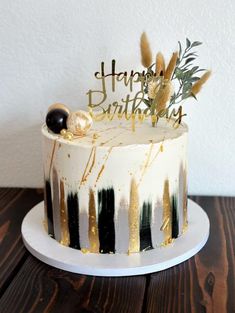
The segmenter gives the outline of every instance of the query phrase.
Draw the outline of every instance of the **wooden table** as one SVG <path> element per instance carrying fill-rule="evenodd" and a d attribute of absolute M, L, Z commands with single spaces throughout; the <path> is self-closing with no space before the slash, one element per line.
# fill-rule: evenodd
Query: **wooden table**
<path fill-rule="evenodd" d="M 99 313 L 108 312 L 127 313 L 132 312 L 179 313 L 235 313 L 235 198 L 223 197 L 191 197 L 205 209 L 209 217 L 211 224 L 210 236 L 208 242 L 201 252 L 186 262 L 161 272 L 141 276 L 114 278 L 95 277 L 75 274 L 56 269 L 40 262 L 25 249 L 22 241 L 20 231 L 22 219 L 31 208 L 43 199 L 42 191 L 33 189 L 17 189 L 1 188 L 0 193 L 0 247 L 1 251 L 0 268 L 0 312 L 14 313 L 27 312 L 56 312 L 60 313 L 67 312 Z"/>

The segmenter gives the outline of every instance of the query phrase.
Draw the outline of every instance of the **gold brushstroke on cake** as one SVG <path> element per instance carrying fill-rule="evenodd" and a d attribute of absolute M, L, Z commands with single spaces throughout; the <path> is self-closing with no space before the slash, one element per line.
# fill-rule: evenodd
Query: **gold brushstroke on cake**
<path fill-rule="evenodd" d="M 128 253 L 139 252 L 140 247 L 139 228 L 139 202 L 138 187 L 134 178 L 131 181 L 130 197 L 129 208 L 129 217 L 128 215 L 129 223 L 129 246 Z"/>
<path fill-rule="evenodd" d="M 163 223 L 160 229 L 160 230 L 164 232 L 164 241 L 162 245 L 164 246 L 167 245 L 172 242 L 172 220 L 171 207 L 171 203 L 169 189 L 169 181 L 167 178 L 164 183 L 163 200 Z"/>
<path fill-rule="evenodd" d="M 60 214 L 61 232 L 61 238 L 60 243 L 63 245 L 68 246 L 70 242 L 69 232 L 68 227 L 68 220 L 67 216 L 65 200 L 64 183 L 61 179 L 60 182 Z"/>
<path fill-rule="evenodd" d="M 86 254 L 90 252 L 89 249 L 85 248 L 82 248 L 81 251 L 83 254 Z"/>
<path fill-rule="evenodd" d="M 85 169 L 83 173 L 82 178 L 80 184 L 80 186 L 79 187 L 86 182 L 89 175 L 90 175 L 95 164 L 96 156 L 96 147 L 92 147 L 91 152 L 88 159 Z M 88 166 L 89 167 L 89 171 L 88 168 Z M 91 160 L 92 158 L 92 162 Z M 90 168 L 89 166 L 90 165 Z"/>
<path fill-rule="evenodd" d="M 90 188 L 89 195 L 89 236 L 90 248 L 90 252 L 95 253 L 99 253 L 99 245 L 98 228 L 96 216 L 96 211 L 95 200 L 94 191 L 91 189 Z"/>
<path fill-rule="evenodd" d="M 183 171 L 183 185 L 184 183 L 183 192 L 183 233 L 185 233 L 188 227 L 188 220 L 187 203 L 187 172 L 185 168 Z"/>
<path fill-rule="evenodd" d="M 105 168 L 105 166 L 112 150 L 113 148 L 114 147 L 110 147 L 106 156 L 104 160 L 104 162 L 101 167 L 100 172 L 99 170 L 96 180 L 95 185 L 95 187 L 102 174 Z"/>

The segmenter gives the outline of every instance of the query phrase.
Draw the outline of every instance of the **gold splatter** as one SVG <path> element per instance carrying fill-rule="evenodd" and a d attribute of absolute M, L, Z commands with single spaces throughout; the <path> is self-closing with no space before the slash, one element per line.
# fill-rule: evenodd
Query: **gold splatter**
<path fill-rule="evenodd" d="M 96 218 L 96 209 L 95 202 L 94 191 L 91 189 L 90 188 L 89 195 L 89 233 L 90 251 L 94 253 L 99 253 L 99 245 L 98 228 Z"/>
<path fill-rule="evenodd" d="M 80 186 L 86 182 L 88 177 L 90 174 L 94 166 L 96 157 L 96 149 L 94 146 L 91 150 L 91 152 L 88 159 L 85 169 L 83 173 L 82 178 L 80 184 Z M 88 167 L 90 163 L 90 161 L 91 163 L 89 170 L 88 171 Z M 91 162 L 91 158 L 92 158 L 92 162 Z"/>
<path fill-rule="evenodd" d="M 149 165 L 149 167 L 151 167 L 153 163 L 161 151 L 162 153 L 163 151 L 163 145 L 165 138 L 163 138 L 163 139 L 158 151 L 157 151 L 155 155 L 152 159 Z"/>
<path fill-rule="evenodd" d="M 110 147 L 108 151 L 108 152 L 104 158 L 104 162 L 102 166 L 101 167 L 100 171 L 98 173 L 96 180 L 95 187 L 102 174 L 105 168 L 106 163 L 112 150 L 112 147 Z"/>
<path fill-rule="evenodd" d="M 132 179 L 131 184 L 130 194 L 129 215 L 129 253 L 134 252 L 139 252 L 140 247 L 139 228 L 139 204 L 138 187 L 136 183 L 135 179 Z"/>
<path fill-rule="evenodd" d="M 150 160 L 153 148 L 154 147 L 153 142 L 151 142 L 149 150 L 146 154 L 146 159 L 144 163 L 140 179 L 138 185 L 140 184 L 147 169 L 149 165 Z"/>

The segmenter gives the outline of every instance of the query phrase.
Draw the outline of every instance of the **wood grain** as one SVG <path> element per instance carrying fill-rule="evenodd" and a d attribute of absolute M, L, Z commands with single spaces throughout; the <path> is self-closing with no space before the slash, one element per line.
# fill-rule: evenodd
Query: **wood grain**
<path fill-rule="evenodd" d="M 28 189 L 0 189 L 0 251 L 1 255 L 0 266 L 0 313 L 43 312 L 61 313 L 66 312 L 99 313 L 103 312 L 120 313 L 138 312 L 147 313 L 235 313 L 235 198 L 221 197 L 193 197 L 206 211 L 209 217 L 211 225 L 210 236 L 206 245 L 196 256 L 181 264 L 161 272 L 143 276 L 116 278 L 107 278 L 78 275 L 53 268 L 37 260 L 26 251 L 21 240 L 20 229 L 22 220 L 28 210 L 42 199 L 42 192 Z"/>
<path fill-rule="evenodd" d="M 21 233 L 20 231 L 23 218 L 28 211 L 37 203 L 42 200 L 43 196 L 42 192 L 39 192 L 34 189 L 18 189 L 2 188 L 0 191 L 0 253 L 1 257 L 0 262 L 0 295 L 2 294 L 9 284 L 15 273 L 26 255 L 26 250 L 24 247 L 21 237 Z"/>
<path fill-rule="evenodd" d="M 196 256 L 185 262 L 168 270 L 151 275 L 147 293 L 146 312 L 163 313 L 167 312 L 182 313 L 235 313 L 235 288 L 234 284 L 235 280 L 234 252 L 235 240 L 234 228 L 235 214 L 235 198 L 205 197 L 195 197 L 194 199 L 204 208 L 209 217 L 211 226 L 209 239 L 206 245 Z"/>
<path fill-rule="evenodd" d="M 55 313 L 72 312 L 87 312 L 100 313 L 102 312 L 137 313 L 141 312 L 145 288 L 145 276 L 113 278 L 107 278 L 87 276 L 75 274 L 56 269 L 46 265 L 37 260 L 33 257 L 29 256 L 12 283 L 3 296 L 0 301 L 0 308 L 2 308 L 2 313 L 39 312 L 51 312 Z"/>

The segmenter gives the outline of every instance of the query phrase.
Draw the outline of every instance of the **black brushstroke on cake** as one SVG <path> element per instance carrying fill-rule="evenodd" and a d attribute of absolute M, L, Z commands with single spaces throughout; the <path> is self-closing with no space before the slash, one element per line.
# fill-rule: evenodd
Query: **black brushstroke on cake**
<path fill-rule="evenodd" d="M 49 181 L 47 179 L 45 182 L 44 195 L 46 204 L 47 212 L 47 217 L 48 233 L 51 237 L 55 238 L 54 230 L 53 217 L 52 197 L 51 192 L 51 185 Z"/>
<path fill-rule="evenodd" d="M 81 249 L 80 245 L 79 228 L 79 217 L 78 219 L 79 213 L 79 204 L 78 197 L 77 193 L 69 193 L 67 197 L 67 203 L 68 221 L 68 225 L 70 237 L 70 242 L 69 246 L 76 249 Z"/>
<path fill-rule="evenodd" d="M 178 215 L 177 196 L 175 195 L 174 194 L 171 198 L 172 220 L 172 238 L 177 238 L 179 234 L 179 220 Z"/>
<path fill-rule="evenodd" d="M 151 222 L 152 208 L 152 204 L 148 202 L 144 202 L 142 206 L 142 209 L 140 217 L 140 251 L 153 249 L 152 243 L 151 232 Z"/>
<path fill-rule="evenodd" d="M 100 247 L 99 249 L 100 253 L 115 253 L 115 228 L 114 221 L 115 203 L 115 199 L 114 190 L 113 188 L 109 188 L 107 189 L 103 189 L 99 191 L 98 192 L 98 223 L 99 237 Z"/>

